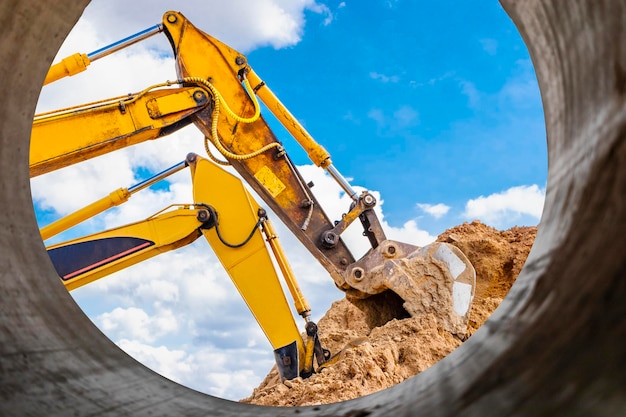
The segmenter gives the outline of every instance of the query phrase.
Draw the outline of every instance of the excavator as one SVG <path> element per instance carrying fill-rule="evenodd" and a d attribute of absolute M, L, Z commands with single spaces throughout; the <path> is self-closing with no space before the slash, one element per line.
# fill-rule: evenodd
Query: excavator
<path fill-rule="evenodd" d="M 203 135 L 207 158 L 190 152 L 183 161 L 129 188 L 119 188 L 101 199 L 40 229 L 43 242 L 94 216 L 127 201 L 134 194 L 181 170 L 189 169 L 193 188 L 193 202 L 168 206 L 144 220 L 47 246 L 48 254 L 64 286 L 70 291 L 167 251 L 176 250 L 204 236 L 267 337 L 272 348 L 281 380 L 308 376 L 333 363 L 336 357 L 321 345 L 317 326 L 311 319 L 311 309 L 298 284 L 268 214 L 271 210 L 326 270 L 336 286 L 349 300 L 384 299 L 374 297 L 390 291 L 401 298 L 405 311 L 414 316 L 433 312 L 446 330 L 463 337 L 467 328 L 467 316 L 475 292 L 475 270 L 465 255 L 453 245 L 438 242 L 422 247 L 388 239 L 375 212 L 376 198 L 368 191 L 357 193 L 333 163 L 327 150 L 317 143 L 250 66 L 247 57 L 199 29 L 178 11 L 168 11 L 157 25 L 88 54 L 76 53 L 51 66 L 43 86 L 85 70 L 92 62 L 162 32 L 172 47 L 178 79 L 146 87 L 140 92 L 35 115 L 31 134 L 30 175 L 35 177 L 130 146 L 169 135 L 192 123 Z M 340 220 L 330 220 L 322 205 L 262 115 L 260 101 L 286 129 L 317 167 L 326 171 L 352 200 Z M 356 260 L 341 234 L 358 219 L 371 249 Z M 305 333 L 300 333 L 281 283 L 281 276 L 305 325 Z M 260 206 L 249 187 L 260 197 L 269 209 Z M 227 171 L 222 165 L 232 166 L 237 175 Z"/>

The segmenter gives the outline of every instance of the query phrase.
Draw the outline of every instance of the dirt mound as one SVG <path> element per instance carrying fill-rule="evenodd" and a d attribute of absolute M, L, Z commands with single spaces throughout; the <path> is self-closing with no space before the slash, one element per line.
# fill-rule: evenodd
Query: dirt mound
<path fill-rule="evenodd" d="M 346 400 L 369 394 L 394 385 L 421 372 L 446 356 L 462 344 L 462 340 L 441 328 L 433 315 L 429 314 L 418 317 L 409 317 L 401 307 L 402 300 L 393 293 L 387 292 L 368 302 L 353 303 L 344 298 L 334 303 L 318 324 L 322 344 L 333 353 L 343 349 L 338 362 L 305 380 L 299 378 L 281 383 L 275 366 L 249 397 L 240 401 L 255 404 L 281 406 L 314 405 Z M 451 243 L 463 251 L 475 267 L 477 276 L 476 294 L 469 316 L 469 335 L 473 334 L 483 323 L 501 302 L 518 275 L 526 259 L 536 235 L 537 227 L 515 227 L 505 231 L 499 231 L 475 220 L 447 230 L 438 237 L 438 241 Z"/>

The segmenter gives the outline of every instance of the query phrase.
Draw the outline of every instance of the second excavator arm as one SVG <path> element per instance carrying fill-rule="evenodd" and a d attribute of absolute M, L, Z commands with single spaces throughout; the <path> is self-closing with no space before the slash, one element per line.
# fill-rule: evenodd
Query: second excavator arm
<path fill-rule="evenodd" d="M 64 285 L 71 290 L 146 260 L 162 253 L 183 247 L 204 236 L 262 329 L 274 350 L 279 373 L 284 380 L 313 373 L 313 358 L 320 365 L 328 359 L 329 353 L 321 347 L 316 331 L 316 326 L 310 319 L 310 308 L 300 289 L 265 210 L 261 208 L 239 179 L 209 161 L 194 154 L 189 154 L 185 161 L 154 177 L 158 181 L 185 167 L 189 167 L 192 179 L 194 203 L 171 206 L 144 220 L 49 246 L 48 253 Z M 49 237 L 126 200 L 114 200 L 106 197 L 42 230 Z M 281 286 L 274 262 L 276 262 L 292 297 L 296 311 L 305 319 L 309 342 L 303 341 Z M 132 193 L 117 190 L 114 195 Z M 148 179 L 149 184 L 156 182 Z"/>

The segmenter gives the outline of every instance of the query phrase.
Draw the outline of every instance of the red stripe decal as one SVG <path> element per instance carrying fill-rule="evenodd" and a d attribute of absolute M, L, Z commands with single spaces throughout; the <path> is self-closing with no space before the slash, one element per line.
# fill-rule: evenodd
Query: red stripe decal
<path fill-rule="evenodd" d="M 66 275 L 62 277 L 63 280 L 67 280 L 89 271 L 105 264 L 116 260 L 138 251 L 153 244 L 152 242 L 146 242 L 136 247 L 132 248 L 108 258 L 83 268 L 79 270 Z"/>

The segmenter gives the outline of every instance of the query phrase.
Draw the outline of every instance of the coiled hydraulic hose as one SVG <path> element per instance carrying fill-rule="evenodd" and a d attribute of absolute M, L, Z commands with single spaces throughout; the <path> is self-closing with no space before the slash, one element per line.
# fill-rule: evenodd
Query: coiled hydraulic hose
<path fill-rule="evenodd" d="M 205 148 L 210 158 L 215 162 L 222 165 L 227 165 L 227 162 L 218 160 L 213 156 L 208 147 L 208 142 L 213 143 L 220 153 L 227 158 L 240 161 L 253 158 L 273 148 L 283 146 L 277 142 L 268 144 L 253 152 L 246 154 L 236 154 L 226 149 L 220 141 L 217 128 L 219 115 L 222 106 L 227 113 L 238 122 L 245 123 L 252 123 L 260 117 L 260 106 L 255 95 L 251 93 L 252 89 L 248 80 L 244 76 L 243 81 L 245 88 L 253 102 L 255 110 L 254 114 L 250 117 L 242 117 L 233 112 L 217 89 L 208 81 L 199 77 L 186 77 L 181 80 L 182 82 L 199 84 L 205 87 L 212 93 L 214 100 L 214 107 L 211 125 L 211 137 L 205 137 Z"/>

